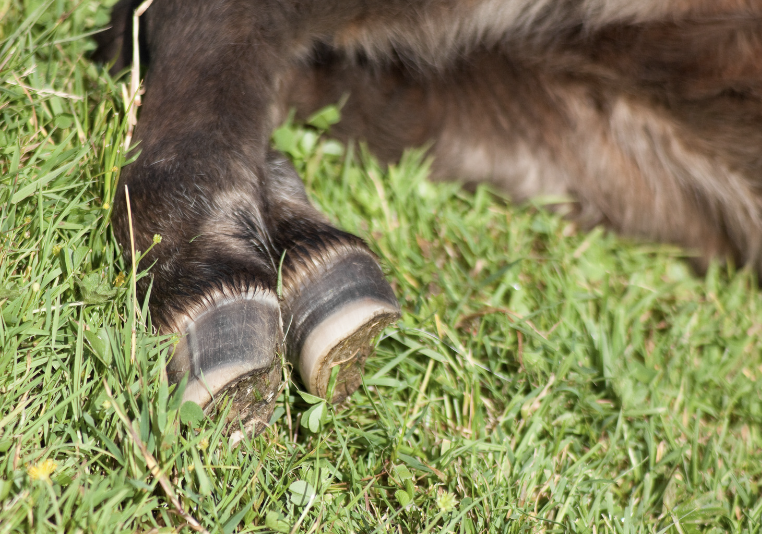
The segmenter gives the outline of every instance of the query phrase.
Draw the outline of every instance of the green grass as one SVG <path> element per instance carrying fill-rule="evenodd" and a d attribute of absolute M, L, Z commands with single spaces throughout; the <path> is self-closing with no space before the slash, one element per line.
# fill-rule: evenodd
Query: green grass
<path fill-rule="evenodd" d="M 175 340 L 153 334 L 145 303 L 133 300 L 129 273 L 107 223 L 122 157 L 124 104 L 121 87 L 85 58 L 94 45 L 86 34 L 107 23 L 108 9 L 93 2 L 0 0 L 0 491 L 0 532 L 67 531 L 190 531 L 171 499 L 210 532 L 563 532 L 758 532 L 762 526 L 762 396 L 758 385 L 762 372 L 762 295 L 751 273 L 713 265 L 703 279 L 692 274 L 678 249 L 623 240 L 600 229 L 584 234 L 565 220 L 535 206 L 512 206 L 485 188 L 469 194 L 455 185 L 427 183 L 425 162 L 414 154 L 386 172 L 356 147 L 343 147 L 309 127 L 287 127 L 276 140 L 292 157 L 319 207 L 342 227 L 365 238 L 381 258 L 405 312 L 397 328 L 388 329 L 367 369 L 364 386 L 341 408 L 306 402 L 292 382 L 282 393 L 269 431 L 232 449 L 222 431 L 222 418 L 198 420 L 187 405 L 182 410 L 161 372 Z M 132 362 L 132 312 L 137 307 L 135 356 Z"/>

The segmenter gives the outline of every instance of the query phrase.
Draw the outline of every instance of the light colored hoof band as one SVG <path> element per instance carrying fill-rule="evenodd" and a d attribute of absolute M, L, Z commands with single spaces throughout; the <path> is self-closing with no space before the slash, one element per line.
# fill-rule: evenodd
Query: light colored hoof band
<path fill-rule="evenodd" d="M 188 401 L 192 401 L 205 408 L 212 400 L 220 395 L 228 384 L 232 384 L 242 377 L 253 371 L 250 365 L 231 365 L 225 367 L 212 370 L 200 376 L 189 377 L 189 381 L 183 396 L 183 402 Z"/>
<path fill-rule="evenodd" d="M 279 304 L 276 297 L 269 293 L 259 291 L 236 297 L 227 296 L 213 299 L 209 307 L 192 320 L 187 320 L 183 336 L 167 369 L 170 381 L 178 382 L 188 374 L 188 382 L 182 400 L 195 402 L 204 408 L 207 414 L 214 415 L 224 398 L 232 403 L 228 418 L 229 423 L 240 420 L 248 431 L 254 434 L 261 432 L 265 427 L 273 410 L 281 376 L 281 363 L 278 351 L 282 338 Z"/>
<path fill-rule="evenodd" d="M 375 258 L 366 251 L 353 251 L 315 272 L 311 272 L 298 281 L 290 280 L 284 303 L 284 323 L 288 330 L 287 336 L 288 356 L 309 392 L 314 395 L 326 397 L 332 371 L 336 365 L 340 366 L 332 398 L 332 402 L 341 402 L 359 387 L 366 360 L 374 349 L 373 341 L 383 329 L 400 317 L 399 305 Z"/>

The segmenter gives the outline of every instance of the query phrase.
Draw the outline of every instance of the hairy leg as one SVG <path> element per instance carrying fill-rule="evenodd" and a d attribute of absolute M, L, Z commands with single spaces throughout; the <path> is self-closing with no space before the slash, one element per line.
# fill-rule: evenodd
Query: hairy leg
<path fill-rule="evenodd" d="M 359 239 L 330 227 L 308 202 L 299 178 L 280 160 L 267 157 L 277 81 L 300 43 L 290 35 L 292 18 L 282 4 L 261 3 L 262 10 L 248 2 L 184 3 L 156 2 L 146 19 L 146 48 L 151 59 L 147 79 L 147 92 L 136 135 L 141 152 L 137 161 L 123 170 L 113 223 L 120 241 L 127 243 L 130 225 L 135 230 L 138 249 L 145 251 L 155 233 L 164 238 L 144 261 L 144 267 L 153 264 L 151 280 L 144 279 L 139 288 L 144 295 L 151 283 L 151 309 L 154 320 L 164 332 L 176 331 L 184 335 L 167 370 L 174 381 L 190 376 L 185 398 L 209 406 L 224 393 L 233 398 L 232 416 L 240 418 L 248 431 L 261 431 L 270 415 L 279 384 L 281 349 L 286 349 L 310 392 L 325 396 L 332 368 L 339 366 L 336 400 L 345 397 L 355 390 L 375 335 L 399 315 L 398 305 L 374 257 Z M 284 303 L 280 303 L 275 291 L 279 259 L 284 252 Z M 134 218 L 129 222 L 126 207 L 128 188 Z M 287 336 L 284 342 L 282 309 L 288 313 Z"/>
<path fill-rule="evenodd" d="M 625 234 L 681 244 L 700 253 L 699 268 L 714 256 L 724 256 L 762 268 L 760 249 L 762 242 L 762 162 L 758 148 L 762 143 L 762 68 L 757 59 L 762 51 L 762 19 L 742 19 L 730 15 L 712 19 L 607 27 L 593 34 L 565 34 L 555 44 L 506 39 L 500 46 L 477 49 L 441 69 L 407 65 L 404 60 L 371 65 L 351 54 L 325 46 L 318 48 L 312 61 L 294 70 L 285 100 L 303 115 L 349 94 L 340 122 L 332 131 L 341 138 L 364 138 L 374 152 L 389 162 L 398 158 L 405 147 L 432 143 L 435 177 L 475 182 L 490 181 L 519 201 L 537 195 L 569 196 L 577 200 L 575 215 L 585 225 L 604 223 Z"/>
<path fill-rule="evenodd" d="M 266 50 L 255 50 L 251 16 L 235 4 L 176 3 L 156 1 L 145 18 L 147 49 L 151 60 L 147 76 L 147 91 L 136 133 L 141 153 L 136 162 L 124 168 L 115 207 L 114 227 L 121 242 L 128 242 L 128 226 L 125 197 L 129 190 L 138 249 L 145 250 L 154 233 L 164 238 L 144 261 L 143 267 L 153 266 L 150 279 L 143 279 L 142 292 L 151 284 L 150 305 L 153 319 L 163 332 L 180 332 L 183 337 L 167 370 L 173 382 L 190 375 L 185 397 L 213 410 L 215 400 L 226 394 L 233 400 L 232 417 L 239 418 L 247 430 L 257 432 L 264 429 L 278 391 L 283 337 L 280 306 L 276 292 L 277 268 L 267 223 L 270 210 L 264 183 L 269 125 L 266 112 L 273 85 L 272 55 Z"/>

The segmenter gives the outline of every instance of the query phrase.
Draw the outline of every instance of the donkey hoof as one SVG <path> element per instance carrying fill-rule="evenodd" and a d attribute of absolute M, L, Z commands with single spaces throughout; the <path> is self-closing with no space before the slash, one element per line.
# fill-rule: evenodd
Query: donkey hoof
<path fill-rule="evenodd" d="M 213 303 L 191 320 L 187 320 L 183 336 L 167 369 L 170 381 L 177 382 L 188 373 L 189 380 L 183 397 L 183 401 L 193 401 L 203 407 L 208 415 L 213 415 L 221 405 L 221 400 L 226 397 L 233 403 L 228 418 L 232 430 L 238 429 L 239 419 L 247 433 L 255 435 L 265 429 L 273 410 L 281 379 L 281 361 L 278 352 L 282 338 L 279 306 L 277 299 L 271 292 L 256 291 L 248 294 L 212 299 Z"/>
<path fill-rule="evenodd" d="M 366 360 L 374 350 L 373 340 L 385 327 L 400 318 L 399 305 L 376 260 L 365 252 L 354 252 L 330 264 L 317 275 L 307 276 L 298 284 L 292 284 L 285 297 L 284 323 L 288 328 L 287 339 L 289 355 L 308 391 L 314 395 L 326 397 L 333 369 L 340 365 L 333 392 L 332 402 L 341 402 L 359 387 Z"/>

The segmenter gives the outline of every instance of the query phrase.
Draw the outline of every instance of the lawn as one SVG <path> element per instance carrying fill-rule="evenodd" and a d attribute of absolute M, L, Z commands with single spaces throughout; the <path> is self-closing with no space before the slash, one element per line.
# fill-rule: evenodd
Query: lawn
<path fill-rule="evenodd" d="M 208 419 L 179 401 L 162 370 L 178 338 L 155 335 L 145 303 L 134 299 L 131 267 L 124 263 L 108 222 L 120 167 L 125 164 L 125 78 L 114 80 L 86 58 L 95 45 L 89 34 L 108 23 L 108 8 L 91 1 L 0 0 L 0 533 L 48 531 L 139 532 L 202 531 L 214 532 L 461 533 L 490 532 L 759 532 L 762 527 L 762 350 L 762 292 L 750 271 L 714 264 L 703 277 L 692 273 L 685 259 L 690 254 L 673 247 L 625 240 L 598 228 L 586 232 L 536 203 L 517 207 L 486 187 L 468 193 L 456 185 L 427 182 L 427 161 L 413 151 L 398 165 L 384 170 L 358 144 L 343 146 L 324 135 L 319 125 L 285 125 L 275 136 L 275 144 L 293 159 L 315 202 L 338 225 L 365 238 L 380 258 L 404 310 L 402 321 L 384 333 L 359 391 L 338 408 L 301 395 L 298 384 L 286 381 L 268 430 L 233 447 L 222 431 L 224 413 Z"/>

